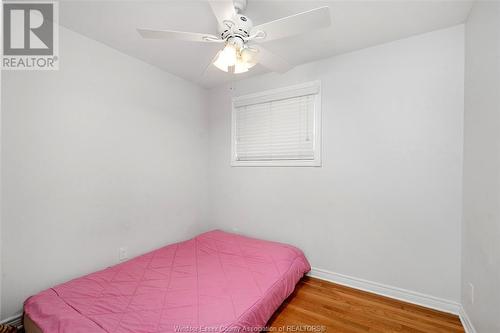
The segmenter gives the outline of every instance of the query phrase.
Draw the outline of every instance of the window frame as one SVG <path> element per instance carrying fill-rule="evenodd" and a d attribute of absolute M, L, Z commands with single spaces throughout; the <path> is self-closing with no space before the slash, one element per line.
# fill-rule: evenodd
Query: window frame
<path fill-rule="evenodd" d="M 322 162 L 321 158 L 322 148 L 321 140 L 322 136 L 321 111 L 321 81 L 314 81 L 305 83 L 274 89 L 264 91 L 232 98 L 231 109 L 231 167 L 322 167 Z M 314 120 L 313 133 L 314 147 L 313 149 L 314 159 L 308 160 L 264 160 L 242 161 L 237 159 L 236 148 L 236 109 L 235 104 L 245 101 L 256 101 L 250 104 L 264 103 L 270 101 L 304 96 L 305 95 L 314 95 Z M 317 93 L 307 94 L 303 91 L 314 90 L 317 89 Z"/>

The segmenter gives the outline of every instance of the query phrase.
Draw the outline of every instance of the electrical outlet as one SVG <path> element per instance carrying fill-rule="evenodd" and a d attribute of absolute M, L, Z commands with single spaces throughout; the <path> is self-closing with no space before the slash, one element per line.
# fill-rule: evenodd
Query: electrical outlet
<path fill-rule="evenodd" d="M 119 261 L 123 261 L 128 259 L 128 252 L 126 247 L 120 247 L 119 250 Z"/>
<path fill-rule="evenodd" d="M 469 286 L 469 298 L 470 304 L 474 304 L 474 286 L 473 284 L 469 282 L 468 284 Z"/>

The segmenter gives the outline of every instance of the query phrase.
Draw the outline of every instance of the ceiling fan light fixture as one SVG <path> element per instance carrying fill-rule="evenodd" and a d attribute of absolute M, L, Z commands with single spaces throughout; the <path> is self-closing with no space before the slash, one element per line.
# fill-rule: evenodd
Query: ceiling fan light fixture
<path fill-rule="evenodd" d="M 234 74 L 239 74 L 241 73 L 248 72 L 248 71 L 250 67 L 247 66 L 246 63 L 244 63 L 240 61 L 239 61 L 235 64 L 234 69 Z"/>
<path fill-rule="evenodd" d="M 240 55 L 240 61 L 243 62 L 250 68 L 256 65 L 258 61 L 257 56 L 257 50 L 252 48 L 246 47 L 241 50 Z"/>
<path fill-rule="evenodd" d="M 238 74 L 246 72 L 251 68 L 257 64 L 256 50 L 247 47 L 234 42 L 228 42 L 222 51 L 220 51 L 213 63 L 217 68 L 225 72 L 229 72 L 234 74 Z"/>
<path fill-rule="evenodd" d="M 217 56 L 213 64 L 218 68 L 223 71 L 228 72 L 230 67 L 235 66 L 237 62 L 238 58 L 238 52 L 234 45 L 227 43 L 224 48 Z"/>

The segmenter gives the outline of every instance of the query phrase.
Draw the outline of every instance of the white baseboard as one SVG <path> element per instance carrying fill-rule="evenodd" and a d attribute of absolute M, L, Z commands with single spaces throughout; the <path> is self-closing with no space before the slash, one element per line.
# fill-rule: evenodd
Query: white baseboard
<path fill-rule="evenodd" d="M 466 333 L 476 333 L 476 331 L 472 324 L 472 323 L 467 314 L 465 311 L 465 310 L 461 305 L 460 309 L 459 316 Z"/>
<path fill-rule="evenodd" d="M 458 315 L 460 314 L 461 305 L 456 302 L 424 294 L 417 292 L 395 287 L 344 275 L 313 267 L 308 275 L 317 278 L 354 288 L 384 296 L 415 304 L 453 314 Z"/>

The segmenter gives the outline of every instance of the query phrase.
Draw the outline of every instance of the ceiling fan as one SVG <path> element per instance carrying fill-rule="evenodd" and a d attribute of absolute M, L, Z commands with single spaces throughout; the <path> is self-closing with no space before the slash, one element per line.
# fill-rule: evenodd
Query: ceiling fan
<path fill-rule="evenodd" d="M 208 0 L 214 14 L 219 24 L 218 35 L 201 33 L 164 30 L 136 29 L 141 36 L 148 39 L 172 39 L 204 43 L 220 43 L 225 45 L 216 55 L 212 62 L 216 67 L 223 71 L 236 74 L 246 72 L 257 63 L 275 72 L 285 72 L 292 68 L 284 59 L 270 52 L 260 45 L 256 46 L 255 44 L 272 41 L 283 38 L 303 33 L 309 33 L 314 30 L 327 27 L 331 24 L 329 7 L 321 7 L 255 26 L 253 26 L 251 19 L 243 14 L 247 5 L 247 0 Z"/>

